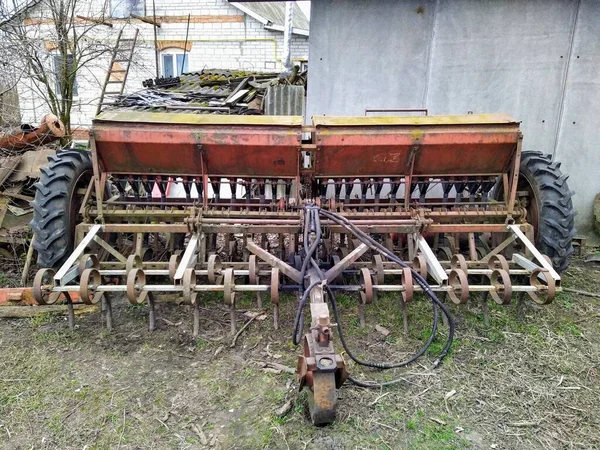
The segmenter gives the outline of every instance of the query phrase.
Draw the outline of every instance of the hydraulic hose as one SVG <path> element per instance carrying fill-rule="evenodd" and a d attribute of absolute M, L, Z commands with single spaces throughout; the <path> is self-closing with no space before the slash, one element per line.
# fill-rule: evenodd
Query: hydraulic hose
<path fill-rule="evenodd" d="M 337 302 L 334 293 L 326 283 L 325 286 L 331 303 L 340 341 L 348 356 L 359 365 L 385 370 L 407 366 L 423 355 L 430 346 L 436 335 L 438 324 L 438 307 L 447 318 L 449 327 L 448 338 L 444 347 L 432 365 L 436 367 L 447 354 L 451 347 L 454 336 L 454 322 L 447 308 L 437 297 L 425 279 L 418 273 L 411 268 L 392 252 L 377 242 L 367 234 L 363 232 L 341 215 L 321 209 L 314 205 L 306 205 L 305 210 L 305 216 L 314 227 L 317 237 L 308 252 L 303 265 L 303 274 L 305 273 L 309 260 L 321 280 L 313 282 L 304 292 L 301 300 L 298 305 L 298 309 L 294 326 L 294 339 L 302 330 L 300 319 L 303 314 L 303 309 L 312 290 L 326 278 L 313 256 L 316 249 L 315 243 L 319 244 L 321 234 L 319 213 L 321 214 L 349 231 L 357 238 L 372 249 L 384 255 L 391 261 L 402 267 L 409 268 L 412 272 L 413 277 L 432 302 L 432 327 L 429 337 L 423 346 L 409 358 L 403 362 L 392 363 L 364 361 L 356 357 L 348 346 L 343 333 Z M 397 383 L 403 380 L 399 379 L 383 382 L 361 381 L 349 376 L 348 380 L 361 387 L 380 387 Z M 305 246 L 308 242 L 306 234 L 307 227 L 305 222 Z"/>

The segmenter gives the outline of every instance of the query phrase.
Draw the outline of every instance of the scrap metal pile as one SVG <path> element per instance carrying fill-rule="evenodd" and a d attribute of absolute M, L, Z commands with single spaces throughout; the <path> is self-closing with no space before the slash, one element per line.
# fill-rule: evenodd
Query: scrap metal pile
<path fill-rule="evenodd" d="M 123 295 L 133 304 L 148 304 L 149 330 L 155 327 L 154 295 L 168 293 L 193 306 L 194 336 L 200 332 L 200 305 L 206 292 L 219 292 L 231 312 L 231 333 L 236 331 L 235 309 L 238 296 L 252 294 L 261 308 L 269 297 L 275 327 L 279 327 L 280 292 L 297 294 L 298 307 L 292 333 L 294 342 L 303 344 L 297 367 L 301 387 L 309 390 L 311 418 L 317 425 L 335 420 L 336 392 L 347 379 L 367 387 L 381 385 L 348 378 L 345 360 L 334 346 L 336 332 L 348 358 L 382 370 L 407 365 L 425 352 L 437 331 L 439 311 L 448 319 L 448 339 L 436 362 L 450 349 L 454 330 L 447 304 L 480 301 L 485 315 L 490 300 L 502 305 L 529 297 L 536 304 L 550 303 L 560 289 L 560 272 L 567 267 L 572 245 L 574 212 L 565 177 L 548 155 L 523 151 L 519 121 L 500 115 L 400 117 L 314 117 L 307 127 L 302 117 L 199 114 L 166 114 L 132 109 L 105 111 L 94 120 L 89 151 L 60 151 L 43 172 L 35 198 L 33 223 L 41 269 L 32 288 L 39 304 L 51 304 L 75 291 L 86 304 L 103 303 L 107 327 L 112 327 L 111 303 Z M 354 293 L 363 325 L 367 307 L 382 293 L 395 293 L 407 327 L 406 310 L 414 299 L 423 298 L 432 303 L 432 334 L 414 356 L 401 363 L 367 363 L 354 356 L 343 336 L 335 294 L 340 291 Z M 309 310 L 311 318 L 305 326 L 304 314 Z"/>
<path fill-rule="evenodd" d="M 307 72 L 298 73 L 297 66 L 290 75 L 285 76 L 281 74 L 257 72 L 232 71 L 212 69 L 199 72 L 187 73 L 175 78 L 162 78 L 146 80 L 143 84 L 147 89 L 123 96 L 112 109 L 123 108 L 157 112 L 179 112 L 201 114 L 232 114 L 253 115 L 262 114 L 264 110 L 263 101 L 268 88 L 280 85 L 288 85 L 305 86 Z"/>
<path fill-rule="evenodd" d="M 49 114 L 43 117 L 39 127 L 35 127 L 25 124 L 0 134 L 0 255 L 4 264 L 8 264 L 7 260 L 15 258 L 25 246 L 29 232 L 28 224 L 31 219 L 32 210 L 29 204 L 35 193 L 34 183 L 40 177 L 40 167 L 46 164 L 49 156 L 54 154 L 55 150 L 47 145 L 65 135 L 65 127 L 56 116 Z"/>

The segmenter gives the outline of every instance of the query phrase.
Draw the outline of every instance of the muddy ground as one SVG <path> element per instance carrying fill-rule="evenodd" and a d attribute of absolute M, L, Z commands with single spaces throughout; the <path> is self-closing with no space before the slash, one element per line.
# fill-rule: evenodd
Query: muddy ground
<path fill-rule="evenodd" d="M 271 311 L 265 321 L 254 320 L 230 349 L 228 314 L 217 297 L 202 298 L 201 339 L 191 338 L 192 315 L 189 307 L 160 303 L 156 332 L 147 333 L 147 308 L 128 306 L 122 301 L 115 309 L 115 329 L 111 334 L 102 329 L 100 312 L 77 317 L 77 330 L 69 331 L 64 316 L 44 315 L 29 319 L 0 320 L 0 448 L 7 449 L 262 449 L 545 449 L 600 448 L 600 374 L 600 299 L 562 293 L 552 305 L 540 308 L 527 307 L 523 321 L 518 319 L 516 304 L 507 307 L 491 306 L 491 326 L 485 327 L 480 310 L 473 301 L 465 307 L 451 306 L 457 326 L 455 343 L 449 356 L 436 370 L 429 369 L 445 338 L 446 328 L 442 326 L 431 349 L 416 365 L 389 373 L 364 370 L 349 362 L 349 369 L 357 378 L 387 380 L 402 376 L 400 384 L 379 390 L 361 389 L 348 384 L 339 391 L 338 421 L 330 426 L 315 429 L 308 420 L 306 393 L 298 394 L 295 375 L 263 367 L 267 361 L 294 368 L 298 350 L 290 341 L 295 298 L 285 297 L 281 306 L 281 330 L 273 330 Z M 409 305 L 409 336 L 404 336 L 396 297 L 382 297 L 367 308 L 367 327 L 359 327 L 355 298 L 340 295 L 339 301 L 348 342 L 358 355 L 372 359 L 397 360 L 406 357 L 427 335 L 431 320 L 430 307 L 423 297 Z M 564 276 L 564 286 L 600 293 L 600 269 L 576 262 Z M 256 310 L 250 296 L 238 300 L 240 310 Z M 294 405 L 282 418 L 276 412 L 290 399 Z M 379 324 L 392 332 L 386 337 L 374 328 Z M 237 317 L 240 327 L 247 319 L 241 311 Z"/>

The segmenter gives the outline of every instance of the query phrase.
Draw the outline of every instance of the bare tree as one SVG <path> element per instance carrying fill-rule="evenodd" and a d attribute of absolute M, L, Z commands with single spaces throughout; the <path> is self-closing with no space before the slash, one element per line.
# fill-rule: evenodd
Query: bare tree
<path fill-rule="evenodd" d="M 50 111 L 61 119 L 65 125 L 67 133 L 66 142 L 71 140 L 71 113 L 77 88 L 77 77 L 86 74 L 92 77 L 91 66 L 102 63 L 106 65 L 104 56 L 112 50 L 108 37 L 112 31 L 105 19 L 108 4 L 92 0 L 29 0 L 25 5 L 23 0 L 0 1 L 0 32 L 3 36 L 0 40 L 0 65 L 20 78 L 27 79 L 37 98 L 42 99 Z"/>

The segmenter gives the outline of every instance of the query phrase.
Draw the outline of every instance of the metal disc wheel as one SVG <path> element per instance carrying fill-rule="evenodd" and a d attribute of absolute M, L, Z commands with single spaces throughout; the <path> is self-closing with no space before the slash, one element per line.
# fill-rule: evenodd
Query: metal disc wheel
<path fill-rule="evenodd" d="M 38 304 L 43 305 L 49 305 L 55 303 L 61 293 L 52 292 L 52 288 L 54 287 L 54 279 L 55 271 L 51 269 L 40 269 L 37 273 L 34 279 L 32 291 L 33 291 L 33 295 Z"/>

